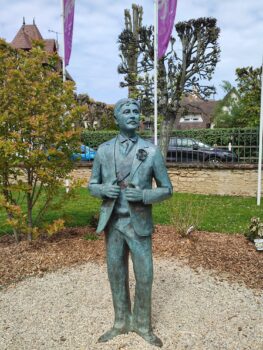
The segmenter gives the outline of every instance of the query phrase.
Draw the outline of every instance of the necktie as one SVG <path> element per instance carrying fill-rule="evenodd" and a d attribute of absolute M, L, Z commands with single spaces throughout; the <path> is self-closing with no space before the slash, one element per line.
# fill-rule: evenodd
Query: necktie
<path fill-rule="evenodd" d="M 128 138 L 125 142 L 125 147 L 126 147 L 125 151 L 125 155 L 127 155 L 129 153 L 130 147 L 130 143 L 133 141 L 129 141 L 129 140 Z"/>

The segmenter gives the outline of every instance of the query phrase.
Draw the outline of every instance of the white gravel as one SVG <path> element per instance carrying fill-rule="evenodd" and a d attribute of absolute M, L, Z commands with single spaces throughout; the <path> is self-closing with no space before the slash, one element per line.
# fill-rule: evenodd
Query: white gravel
<path fill-rule="evenodd" d="M 98 345 L 97 340 L 100 335 L 112 326 L 113 312 L 110 291 L 106 271 L 106 265 L 88 264 L 47 274 L 40 278 L 32 277 L 0 293 L 0 350 L 51 350 L 55 349 L 86 350 L 121 350 L 158 349 L 149 345 L 142 339 L 134 333 L 117 337 L 108 343 Z M 263 350 L 263 294 L 257 293 L 240 285 L 214 279 L 208 272 L 201 270 L 197 272 L 175 261 L 161 260 L 155 260 L 155 275 L 153 293 L 153 322 L 154 330 L 163 341 L 164 345 L 163 349 L 176 350 L 186 349 L 193 350 Z M 134 290 L 134 280 L 132 275 L 131 286 Z"/>

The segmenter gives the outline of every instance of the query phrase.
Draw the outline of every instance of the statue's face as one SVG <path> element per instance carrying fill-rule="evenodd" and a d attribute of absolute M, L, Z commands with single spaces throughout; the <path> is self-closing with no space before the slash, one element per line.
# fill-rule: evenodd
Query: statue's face
<path fill-rule="evenodd" d="M 123 105 L 120 109 L 116 118 L 117 123 L 121 131 L 130 131 L 134 130 L 134 131 L 138 128 L 140 119 L 140 114 L 139 109 L 137 105 L 133 103 L 128 103 Z"/>

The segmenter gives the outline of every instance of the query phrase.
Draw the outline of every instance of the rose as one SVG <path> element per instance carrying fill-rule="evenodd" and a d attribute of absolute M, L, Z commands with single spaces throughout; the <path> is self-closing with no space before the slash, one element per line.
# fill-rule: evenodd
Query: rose
<path fill-rule="evenodd" d="M 144 149 L 139 149 L 137 152 L 136 156 L 138 160 L 143 161 L 147 158 L 148 154 Z"/>

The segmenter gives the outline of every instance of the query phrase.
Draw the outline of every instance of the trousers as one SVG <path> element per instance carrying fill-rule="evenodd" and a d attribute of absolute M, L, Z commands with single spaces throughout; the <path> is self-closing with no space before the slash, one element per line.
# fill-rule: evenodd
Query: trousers
<path fill-rule="evenodd" d="M 151 236 L 143 237 L 137 235 L 129 222 L 128 218 L 118 218 L 115 220 L 111 220 L 105 231 L 108 276 L 110 283 L 115 314 L 114 328 L 126 328 L 140 331 L 142 333 L 151 331 L 151 302 L 153 275 L 152 248 L 152 240 Z M 129 252 L 133 263 L 133 268 L 136 282 L 133 312 L 131 310 L 131 304 L 129 288 L 129 273 L 128 264 Z"/>

